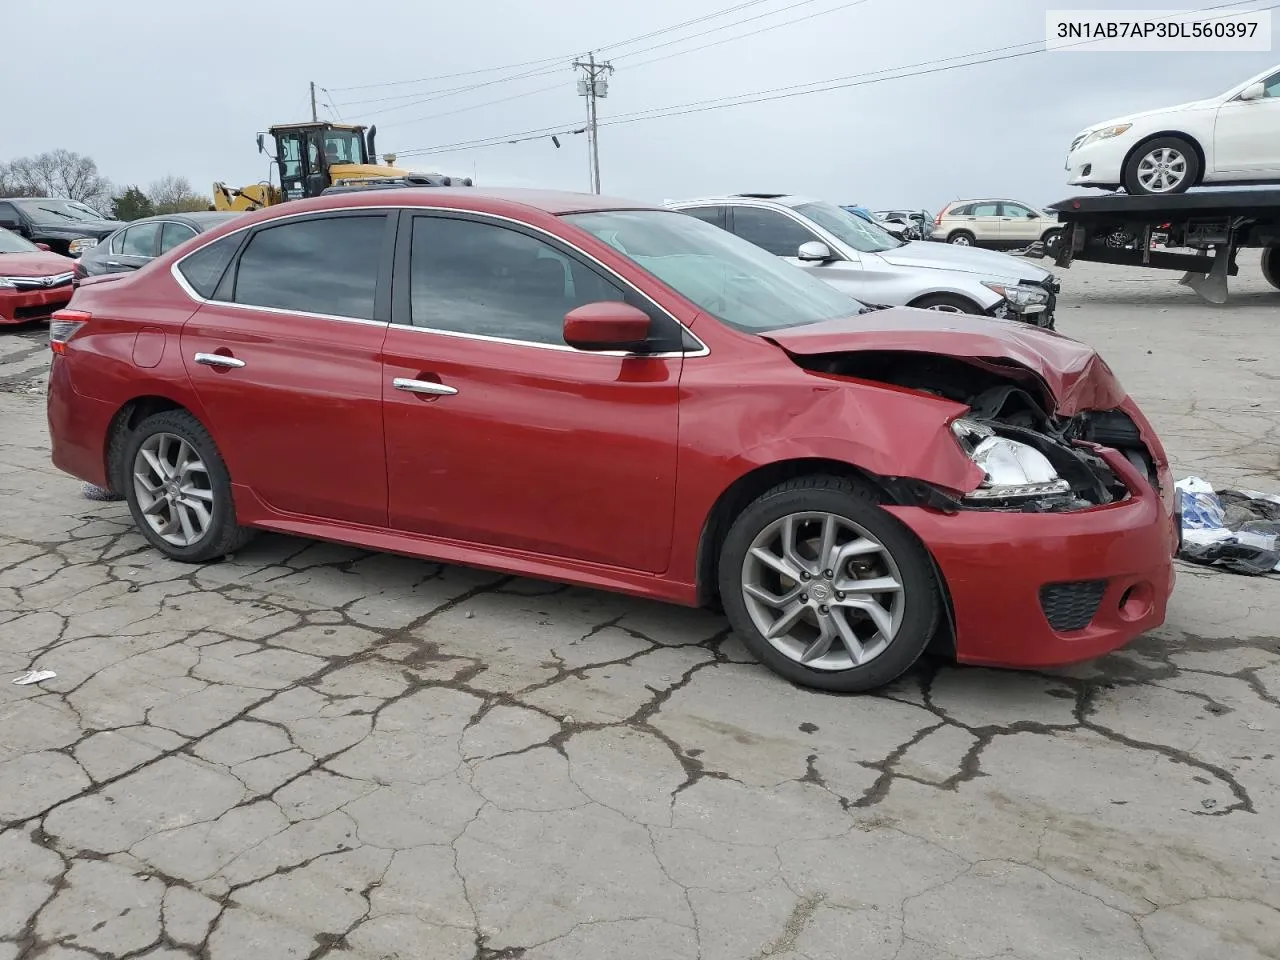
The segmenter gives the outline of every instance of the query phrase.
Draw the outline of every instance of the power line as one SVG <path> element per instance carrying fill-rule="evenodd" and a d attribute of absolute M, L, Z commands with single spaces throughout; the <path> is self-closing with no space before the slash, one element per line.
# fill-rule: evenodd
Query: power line
<path fill-rule="evenodd" d="M 617 55 L 615 59 L 620 60 L 631 56 L 635 56 L 655 50 L 681 43 L 737 26 L 776 15 L 798 7 L 807 6 L 819 0 L 797 0 L 775 10 L 769 11 L 696 33 L 683 37 L 668 40 L 637 50 Z"/>
<path fill-rule="evenodd" d="M 543 87 L 505 97 L 485 101 L 451 110 L 406 120 L 396 119 L 383 123 L 384 127 L 413 124 L 455 115 L 463 113 L 493 105 L 552 91 L 563 91 L 565 84 L 562 82 Z"/>
<path fill-rule="evenodd" d="M 1033 40 L 950 57 L 823 80 L 766 89 L 706 100 L 647 109 L 600 121 L 600 126 L 639 122 L 796 97 L 888 81 L 949 71 L 977 65 L 1029 56 L 1047 52 L 1043 40 Z M 514 141 L 502 136 L 400 151 L 401 155 L 453 152 L 540 138 L 535 131 L 523 131 Z M 1255 0 L 1231 0 L 1227 2 L 1190 12 L 1205 13 L 1241 5 Z M 1278 3 L 1244 12 L 1259 12 L 1280 7 Z M 1067 46 L 1081 46 L 1092 41 L 1084 40 Z"/>
<path fill-rule="evenodd" d="M 353 86 L 330 88 L 335 92 L 344 92 L 438 81 L 495 72 L 500 72 L 530 66 L 545 64 L 555 61 L 569 59 L 573 54 L 544 58 L 536 60 L 522 61 L 516 63 L 420 78 L 389 81 Z"/>

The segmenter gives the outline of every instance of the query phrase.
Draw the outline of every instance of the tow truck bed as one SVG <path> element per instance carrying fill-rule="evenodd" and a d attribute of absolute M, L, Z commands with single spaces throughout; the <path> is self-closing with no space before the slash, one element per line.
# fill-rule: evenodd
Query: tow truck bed
<path fill-rule="evenodd" d="M 1227 276 L 1239 274 L 1235 256 L 1241 248 L 1262 248 L 1262 269 L 1269 282 L 1280 290 L 1280 189 L 1209 189 L 1173 196 L 1113 194 L 1076 196 L 1049 206 L 1063 225 L 1062 239 L 1050 253 L 1059 267 L 1067 270 L 1076 259 L 1186 272 L 1181 281 L 1212 303 L 1224 303 L 1227 298 Z M 1190 249 L 1198 252 L 1180 253 L 1152 249 L 1152 233 L 1166 234 L 1165 247 Z"/>

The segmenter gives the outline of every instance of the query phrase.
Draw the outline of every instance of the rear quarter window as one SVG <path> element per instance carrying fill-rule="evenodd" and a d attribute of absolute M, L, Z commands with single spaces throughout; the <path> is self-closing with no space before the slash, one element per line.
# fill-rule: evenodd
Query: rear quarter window
<path fill-rule="evenodd" d="M 241 234 L 232 234 L 219 239 L 181 259 L 177 268 L 191 288 L 201 297 L 207 299 L 211 298 L 228 266 L 235 254 L 243 238 Z"/>

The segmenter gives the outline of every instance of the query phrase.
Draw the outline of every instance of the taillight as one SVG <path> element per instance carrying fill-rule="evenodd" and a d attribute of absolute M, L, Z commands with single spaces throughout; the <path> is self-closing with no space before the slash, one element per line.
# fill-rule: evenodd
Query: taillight
<path fill-rule="evenodd" d="M 942 223 L 944 215 L 946 211 L 950 207 L 943 207 L 936 216 L 934 222 L 934 226 L 940 226 Z"/>
<path fill-rule="evenodd" d="M 53 353 L 59 355 L 65 354 L 68 341 L 93 317 L 90 313 L 82 310 L 65 309 L 54 312 L 49 325 L 49 339 L 50 347 Z"/>

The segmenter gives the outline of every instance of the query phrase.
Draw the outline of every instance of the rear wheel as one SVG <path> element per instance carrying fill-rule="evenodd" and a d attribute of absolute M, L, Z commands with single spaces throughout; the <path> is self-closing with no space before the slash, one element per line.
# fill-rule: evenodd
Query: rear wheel
<path fill-rule="evenodd" d="M 1280 245 L 1272 245 L 1265 248 L 1262 253 L 1262 270 L 1265 278 L 1275 289 L 1280 289 Z"/>
<path fill-rule="evenodd" d="M 719 592 L 730 623 L 751 652 L 779 675 L 804 686 L 840 692 L 865 691 L 887 684 L 907 670 L 922 654 L 934 633 L 942 604 L 929 556 L 914 535 L 879 506 L 871 492 L 845 478 L 816 476 L 789 481 L 769 490 L 745 509 L 732 526 L 720 551 Z"/>
<path fill-rule="evenodd" d="M 1184 193 L 1197 182 L 1200 174 L 1199 156 L 1191 143 L 1180 137 L 1171 136 L 1158 138 L 1140 146 L 1126 160 L 1123 174 L 1125 190 L 1132 195 L 1170 195 Z"/>
<path fill-rule="evenodd" d="M 949 235 L 948 242 L 955 245 L 968 246 L 974 246 L 976 239 L 974 234 L 968 231 L 962 230 L 958 230 Z"/>
<path fill-rule="evenodd" d="M 943 312 L 980 314 L 984 312 L 977 303 L 959 295 L 947 294 L 934 294 L 919 298 L 908 305 L 913 307 Z"/>
<path fill-rule="evenodd" d="M 1041 241 L 1047 254 L 1051 256 L 1055 255 L 1062 240 L 1062 229 L 1050 229 L 1043 234 Z"/>
<path fill-rule="evenodd" d="M 147 417 L 129 436 L 124 448 L 121 471 L 125 495 L 132 515 L 141 533 L 150 543 L 171 559 L 194 564 L 222 557 L 246 544 L 254 532 L 237 525 L 228 472 L 213 441 L 201 423 L 187 411 L 169 410 Z"/>

